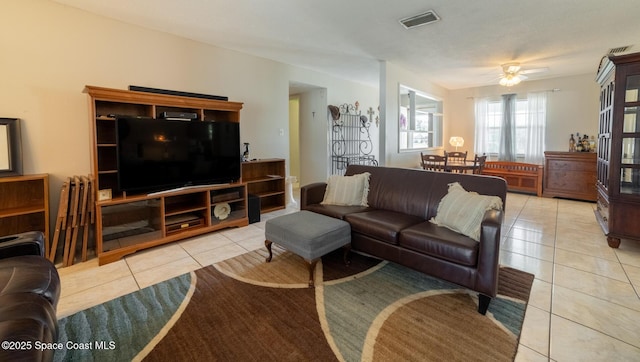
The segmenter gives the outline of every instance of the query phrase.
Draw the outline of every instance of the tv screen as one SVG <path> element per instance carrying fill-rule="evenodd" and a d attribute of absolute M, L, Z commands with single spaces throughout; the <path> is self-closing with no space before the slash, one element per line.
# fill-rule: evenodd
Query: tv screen
<path fill-rule="evenodd" d="M 143 192 L 167 190 L 180 187 L 237 182 L 241 177 L 239 123 L 227 122 L 212 122 L 152 119 L 148 118 L 129 118 L 121 117 L 116 120 L 117 138 L 118 186 L 122 192 Z"/>

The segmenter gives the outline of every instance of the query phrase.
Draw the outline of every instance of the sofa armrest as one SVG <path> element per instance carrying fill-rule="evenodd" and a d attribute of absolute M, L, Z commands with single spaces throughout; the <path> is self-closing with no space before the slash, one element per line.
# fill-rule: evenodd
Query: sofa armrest
<path fill-rule="evenodd" d="M 318 182 L 303 186 L 300 190 L 300 209 L 305 210 L 308 205 L 318 204 L 321 203 L 324 198 L 324 196 L 327 184 L 324 182 Z"/>
<path fill-rule="evenodd" d="M 44 257 L 45 250 L 44 237 L 43 233 L 38 231 L 30 232 L 1 237 L 0 238 L 0 259 L 4 259 L 16 256 L 29 255 L 36 255 Z"/>
<path fill-rule="evenodd" d="M 478 281 L 478 290 L 487 290 L 488 296 L 495 297 L 497 291 L 497 287 L 501 230 L 503 219 L 503 210 L 489 210 L 485 212 L 481 225 L 481 232 L 479 244 L 478 271 L 479 276 Z"/>

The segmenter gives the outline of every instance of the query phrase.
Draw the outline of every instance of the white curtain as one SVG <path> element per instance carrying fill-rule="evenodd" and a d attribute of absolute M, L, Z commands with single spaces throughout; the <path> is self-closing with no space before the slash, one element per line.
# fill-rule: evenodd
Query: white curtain
<path fill-rule="evenodd" d="M 528 93 L 527 96 L 528 103 L 527 110 L 527 142 L 525 152 L 525 157 L 524 162 L 538 164 L 543 164 L 544 160 L 545 135 L 546 115 L 546 108 L 547 96 L 546 92 L 539 92 L 537 93 Z"/>
<path fill-rule="evenodd" d="M 489 99 L 487 98 L 476 99 L 475 106 L 475 131 L 474 152 L 479 155 L 485 154 L 489 154 L 489 148 L 488 144 L 489 140 L 488 127 L 488 118 L 489 108 L 488 110 L 489 103 Z"/>
<path fill-rule="evenodd" d="M 527 110 L 520 110 L 519 117 L 524 116 L 522 112 L 526 112 L 524 123 L 521 119 L 516 127 L 515 109 L 516 95 L 504 95 L 501 100 L 493 98 L 484 98 L 476 99 L 475 106 L 475 141 L 474 150 L 476 154 L 498 155 L 500 160 L 516 161 L 516 157 L 524 162 L 538 164 L 543 164 L 544 158 L 547 92 L 527 93 Z"/>

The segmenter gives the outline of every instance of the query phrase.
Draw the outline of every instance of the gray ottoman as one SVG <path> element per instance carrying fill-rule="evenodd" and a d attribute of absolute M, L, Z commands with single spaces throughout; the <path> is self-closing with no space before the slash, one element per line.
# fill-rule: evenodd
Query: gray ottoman
<path fill-rule="evenodd" d="M 341 247 L 345 247 L 344 259 L 347 264 L 351 240 L 351 232 L 350 225 L 345 221 L 308 211 L 301 211 L 267 220 L 265 226 L 265 245 L 270 253 L 265 262 L 270 262 L 272 258 L 271 244 L 275 243 L 299 256 L 303 257 L 309 265 L 309 286 L 314 287 L 314 270 L 319 259 L 324 255 Z"/>

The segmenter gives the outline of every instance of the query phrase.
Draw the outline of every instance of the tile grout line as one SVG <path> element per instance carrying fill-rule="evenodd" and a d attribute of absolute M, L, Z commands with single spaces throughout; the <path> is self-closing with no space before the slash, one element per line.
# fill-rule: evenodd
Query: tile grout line
<path fill-rule="evenodd" d="M 553 267 L 551 273 L 551 292 L 549 302 L 549 311 L 548 334 L 548 347 L 547 356 L 549 360 L 551 360 L 552 344 L 553 341 L 552 336 L 552 324 L 554 295 L 554 291 L 556 287 L 556 255 L 557 251 L 558 225 L 558 217 L 560 206 L 558 201 L 556 199 L 555 218 L 555 228 L 554 232 L 553 253 L 553 259 L 552 263 Z"/>

